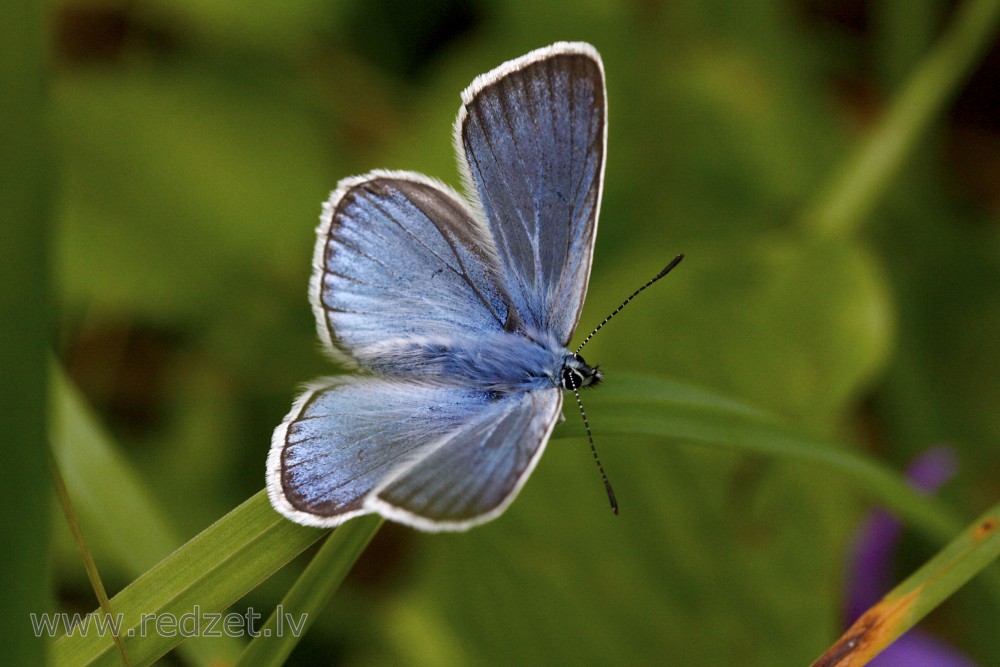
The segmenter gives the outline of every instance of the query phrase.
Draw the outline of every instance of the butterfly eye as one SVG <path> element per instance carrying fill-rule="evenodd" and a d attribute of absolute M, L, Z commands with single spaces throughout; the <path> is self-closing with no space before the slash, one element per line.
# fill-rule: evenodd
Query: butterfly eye
<path fill-rule="evenodd" d="M 565 366 L 562 371 L 562 380 L 561 384 L 564 389 L 571 390 L 578 389 L 584 386 L 584 376 L 576 370 L 567 366 Z"/>

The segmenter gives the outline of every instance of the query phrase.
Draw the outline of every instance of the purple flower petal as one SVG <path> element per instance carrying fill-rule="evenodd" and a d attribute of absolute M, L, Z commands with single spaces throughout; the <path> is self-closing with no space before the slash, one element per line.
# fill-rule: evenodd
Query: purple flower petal
<path fill-rule="evenodd" d="M 892 557 L 901 529 L 900 522 L 883 510 L 875 510 L 858 531 L 855 537 L 847 563 L 848 574 L 846 578 L 845 611 L 848 624 L 853 623 L 869 608 L 879 601 L 886 592 L 891 589 L 892 575 Z"/>
<path fill-rule="evenodd" d="M 902 524 L 894 516 L 883 510 L 874 510 L 856 534 L 847 563 L 845 602 L 845 614 L 850 624 L 890 590 L 893 579 L 892 566 L 892 556 L 902 530 Z M 924 452 L 908 469 L 907 478 L 915 489 L 925 494 L 932 494 L 945 482 L 953 476 L 957 468 L 957 461 L 954 453 L 949 447 L 939 446 Z"/>
<path fill-rule="evenodd" d="M 912 630 L 901 637 L 868 663 L 870 667 L 977 667 L 977 664 L 960 654 L 948 645 L 924 633 Z"/>
<path fill-rule="evenodd" d="M 953 450 L 946 446 L 938 446 L 925 452 L 912 463 L 907 472 L 907 477 L 911 485 L 917 490 L 926 495 L 933 494 L 956 473 L 958 466 L 957 458 Z"/>
<path fill-rule="evenodd" d="M 892 559 L 902 528 L 901 522 L 885 510 L 875 510 L 858 530 L 847 563 L 845 610 L 849 624 L 862 615 L 866 610 L 879 601 L 892 585 Z M 977 667 L 975 663 L 960 654 L 947 644 L 917 630 L 910 630 L 868 663 L 874 667 Z M 907 470 L 908 481 L 918 491 L 925 494 L 935 493 L 957 470 L 957 458 L 949 447 L 939 446 L 925 452 Z"/>

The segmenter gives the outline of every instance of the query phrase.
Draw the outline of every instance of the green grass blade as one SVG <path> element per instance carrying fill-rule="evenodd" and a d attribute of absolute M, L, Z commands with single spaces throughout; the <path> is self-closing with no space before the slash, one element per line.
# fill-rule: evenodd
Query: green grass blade
<path fill-rule="evenodd" d="M 53 361 L 49 366 L 51 392 L 49 435 L 53 452 L 64 478 L 73 504 L 91 544 L 100 545 L 100 552 L 113 559 L 121 569 L 136 578 L 180 546 L 183 541 L 142 480 L 125 459 L 59 365 Z M 198 638 L 185 642 L 180 650 L 192 665 L 211 665 L 234 660 L 242 652 L 243 642 L 231 637 Z"/>
<path fill-rule="evenodd" d="M 383 522 L 379 516 L 365 516 L 350 521 L 333 531 L 302 574 L 254 639 L 250 643 L 236 664 L 250 666 L 279 665 L 283 664 L 307 629 L 326 605 Z M 303 627 L 291 628 L 288 621 L 303 622 Z"/>
<path fill-rule="evenodd" d="M 157 631 L 154 619 L 142 624 L 143 618 L 179 619 L 185 614 L 200 614 L 221 612 L 322 536 L 325 532 L 289 522 L 271 509 L 265 492 L 261 491 L 222 518 L 136 580 L 111 600 L 114 611 L 122 616 L 122 634 L 130 655 L 137 665 L 152 663 L 184 639 L 178 631 Z M 63 636 L 54 644 L 53 659 L 55 665 L 117 665 L 117 656 L 110 637 L 91 632 L 84 635 Z"/>
<path fill-rule="evenodd" d="M 814 667 L 860 667 L 868 662 L 971 579 L 1000 557 L 1000 503 L 985 513 L 936 555 L 861 616 L 830 649 L 814 663 Z"/>
<path fill-rule="evenodd" d="M 765 413 L 748 407 L 734 408 L 734 401 L 720 397 L 712 398 L 703 390 L 685 388 L 682 383 L 634 376 L 616 377 L 616 392 L 596 395 L 587 405 L 593 423 L 600 423 L 602 431 L 622 435 L 651 435 L 671 438 L 704 445 L 763 455 L 786 461 L 795 461 L 839 474 L 869 496 L 871 501 L 891 511 L 936 543 L 945 544 L 961 531 L 965 523 L 935 499 L 918 493 L 909 486 L 901 474 L 867 458 L 838 446 L 832 441 L 795 431 Z M 984 582 L 1000 605 L 1000 574 L 990 571 Z"/>
<path fill-rule="evenodd" d="M 615 393 L 594 392 L 585 403 L 593 424 L 599 424 L 602 433 L 615 433 L 621 435 L 652 435 L 806 463 L 842 474 L 879 504 L 896 512 L 913 526 L 940 543 L 946 542 L 961 528 L 962 522 L 938 502 L 913 491 L 898 473 L 837 445 L 832 441 L 798 432 L 783 425 L 765 413 L 721 397 L 713 397 L 705 391 L 686 387 L 678 382 L 631 376 L 615 376 Z M 562 435 L 579 435 L 579 425 L 562 429 Z"/>
<path fill-rule="evenodd" d="M 137 576 L 147 570 L 180 545 L 182 541 L 139 477 L 124 458 L 76 389 L 56 362 L 50 365 L 51 402 L 49 431 L 54 454 L 63 473 L 71 497 L 91 540 L 101 545 L 123 568 Z"/>
<path fill-rule="evenodd" d="M 45 82 L 51 69 L 45 61 L 46 41 L 50 34 L 48 5 L 28 0 L 11 0 L 0 4 L 0 89 L 3 101 L 0 105 L 0 212 L 0 310 L 5 314 L 0 323 L 0 428 L 3 434 L 3 472 L 0 481 L 0 501 L 4 509 L 4 539 L 0 560 L 5 574 L 0 596 L 0 634 L 4 659 L 11 664 L 37 664 L 43 660 L 48 645 L 33 633 L 28 617 L 52 610 L 52 571 L 47 566 L 50 547 L 50 492 L 47 471 L 44 410 L 46 395 L 45 355 L 51 332 L 50 264 L 51 220 L 56 179 L 52 165 Z"/>

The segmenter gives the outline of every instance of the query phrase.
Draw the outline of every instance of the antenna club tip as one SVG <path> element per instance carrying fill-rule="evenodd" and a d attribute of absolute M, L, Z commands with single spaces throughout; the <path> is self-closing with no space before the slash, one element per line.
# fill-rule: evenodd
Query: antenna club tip
<path fill-rule="evenodd" d="M 654 281 L 660 279 L 668 273 L 680 263 L 684 259 L 685 255 L 683 254 L 679 254 L 669 263 L 664 267 L 654 280 Z"/>

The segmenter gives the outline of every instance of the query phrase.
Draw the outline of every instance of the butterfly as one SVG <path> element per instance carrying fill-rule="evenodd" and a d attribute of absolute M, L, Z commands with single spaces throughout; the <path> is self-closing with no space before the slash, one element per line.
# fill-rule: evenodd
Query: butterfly
<path fill-rule="evenodd" d="M 464 92 L 453 132 L 458 161 L 468 198 L 436 180 L 414 172 L 378 170 L 342 180 L 324 206 L 315 249 L 309 293 L 320 339 L 332 356 L 360 373 L 321 380 L 309 385 L 274 432 L 267 464 L 267 491 L 275 510 L 304 525 L 330 527 L 369 512 L 426 531 L 464 530 L 498 517 L 517 495 L 537 463 L 561 414 L 563 392 L 599 383 L 602 372 L 566 347 L 578 324 L 589 280 L 605 167 L 607 109 L 603 65 L 596 48 L 586 43 L 560 42 L 525 54 L 475 78 Z"/>

